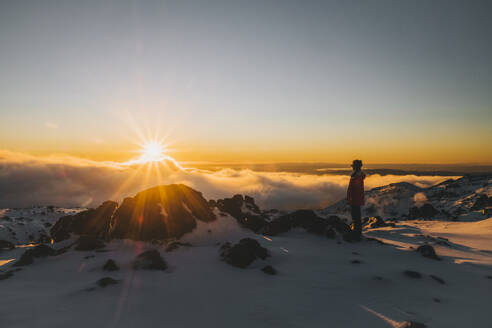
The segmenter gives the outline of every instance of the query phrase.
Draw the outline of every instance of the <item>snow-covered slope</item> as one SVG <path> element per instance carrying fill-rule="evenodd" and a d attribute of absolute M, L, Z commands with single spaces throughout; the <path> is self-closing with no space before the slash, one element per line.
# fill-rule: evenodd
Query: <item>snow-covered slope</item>
<path fill-rule="evenodd" d="M 182 242 L 192 243 L 167 253 L 165 245 L 125 240 L 114 240 L 102 251 L 69 251 L 60 255 L 41 258 L 0 282 L 0 326 L 16 328 L 25 327 L 148 327 L 153 326 L 190 327 L 403 327 L 403 322 L 416 321 L 431 327 L 485 327 L 491 322 L 488 314 L 492 272 L 492 243 L 476 243 L 477 234 L 491 234 L 492 219 L 480 222 L 408 221 L 391 228 L 372 229 L 367 235 L 378 238 L 389 245 L 369 241 L 346 243 L 337 239 L 329 239 L 296 230 L 275 237 L 265 238 L 239 226 L 236 220 L 229 216 L 222 216 L 211 223 L 200 222 L 197 229 L 183 237 Z M 226 241 L 234 242 L 245 237 L 254 238 L 272 254 L 265 260 L 256 260 L 246 269 L 235 268 L 221 261 L 218 255 L 220 244 Z M 170 267 L 165 271 L 134 270 L 132 264 L 136 255 L 148 249 L 158 249 Z M 18 248 L 0 253 L 0 269 L 6 271 L 14 269 L 10 260 L 18 258 L 25 248 Z M 426 242 L 434 246 L 441 261 L 422 257 L 414 248 Z M 110 277 L 118 281 L 104 288 L 97 286 L 96 281 L 104 277 Z M 103 266 L 108 259 L 113 259 L 119 267 L 118 271 L 104 271 Z M 278 275 L 267 275 L 259 269 L 269 264 L 278 271 Z"/>
<path fill-rule="evenodd" d="M 467 221 L 481 220 L 491 216 L 491 205 L 490 200 L 485 200 L 485 204 L 481 204 L 486 197 L 492 197 L 492 176 L 465 176 L 456 180 L 448 180 L 428 188 L 421 188 L 407 182 L 396 183 L 372 189 L 366 192 L 366 204 L 363 210 L 364 216 L 380 216 L 385 219 L 392 218 L 404 219 L 409 217 L 412 207 L 420 207 L 428 203 L 439 212 L 432 217 L 448 220 Z M 349 210 L 344 199 L 320 211 L 322 215 L 335 214 L 349 216 Z"/>
<path fill-rule="evenodd" d="M 490 323 L 489 303 L 492 281 L 492 216 L 486 216 L 491 195 L 490 178 L 473 178 L 467 177 L 425 189 L 402 183 L 377 188 L 368 192 L 368 200 L 383 217 L 397 217 L 395 225 L 379 228 L 364 228 L 365 239 L 359 242 L 346 242 L 340 234 L 314 234 L 300 228 L 268 235 L 254 232 L 236 218 L 221 209 L 235 212 L 235 208 L 217 204 L 211 208 L 216 219 L 209 222 L 198 220 L 195 228 L 177 240 L 153 240 L 148 242 L 116 239 L 95 242 L 93 250 L 77 251 L 77 236 L 47 246 L 26 265 L 16 266 L 29 250 L 36 250 L 35 245 L 21 245 L 42 236 L 59 216 L 78 213 L 81 209 L 41 208 L 2 210 L 2 238 L 18 244 L 12 249 L 0 249 L 0 327 L 147 327 L 158 326 L 181 327 L 396 327 L 488 327 Z M 254 259 L 245 269 L 232 266 L 222 260 L 224 245 L 228 242 L 235 244 L 243 238 L 254 239 L 269 252 L 270 257 Z M 148 250 L 157 250 L 168 265 L 164 271 L 142 270 L 135 266 L 138 255 Z M 431 204 L 439 211 L 438 220 L 412 220 L 407 217 L 410 208 L 423 204 Z M 270 224 L 282 213 L 273 212 L 268 215 L 252 206 L 254 200 L 248 200 L 249 207 L 241 205 L 239 213 L 266 216 Z M 343 203 L 316 212 L 326 217 L 333 213 L 347 214 Z M 425 257 L 417 249 L 422 245 L 432 246 L 438 256 Z M 457 222 L 449 220 L 460 207 Z M 113 271 L 107 269 L 109 259 L 114 260 Z"/>
<path fill-rule="evenodd" d="M 42 207 L 38 207 L 15 209 L 0 209 L 0 240 L 5 240 L 15 244 L 26 244 L 32 242 L 45 242 L 50 239 L 50 235 L 49 230 L 56 220 L 63 216 L 77 213 L 86 209 L 80 208 L 74 208 L 70 209 L 47 206 Z"/>

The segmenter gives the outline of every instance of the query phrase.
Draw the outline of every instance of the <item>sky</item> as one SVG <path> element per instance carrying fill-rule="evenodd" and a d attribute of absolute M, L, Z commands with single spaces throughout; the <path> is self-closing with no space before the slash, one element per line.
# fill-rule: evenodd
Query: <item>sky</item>
<path fill-rule="evenodd" d="M 492 163 L 492 1 L 268 1 L 142 1 L 16 1 L 0 0 L 0 150 L 43 156 L 61 154 L 105 161 L 124 161 L 133 158 L 140 143 L 156 138 L 168 144 L 169 154 L 179 161 L 280 162 L 348 162 L 357 157 L 373 163 Z"/>

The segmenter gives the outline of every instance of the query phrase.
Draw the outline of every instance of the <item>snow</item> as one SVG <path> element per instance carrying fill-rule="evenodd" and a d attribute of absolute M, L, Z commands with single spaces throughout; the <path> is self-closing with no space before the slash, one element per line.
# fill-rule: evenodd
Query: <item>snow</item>
<path fill-rule="evenodd" d="M 424 189 L 408 184 L 396 184 L 377 188 L 367 193 L 377 210 L 388 217 L 390 212 L 408 213 L 408 207 L 418 202 L 430 202 L 438 209 L 452 212 L 457 206 L 464 209 L 455 222 L 444 216 L 428 221 L 403 219 L 391 227 L 364 230 L 364 235 L 382 240 L 386 245 L 367 240 L 355 243 L 313 235 L 299 228 L 277 236 L 263 236 L 241 227 L 234 218 L 215 209 L 216 221 L 206 223 L 198 220 L 196 228 L 178 241 L 192 244 L 166 253 L 166 245 L 115 239 L 109 243 L 105 252 L 80 252 L 72 249 L 61 255 L 39 259 L 0 282 L 0 327 L 141 327 L 164 326 L 179 327 L 402 327 L 405 321 L 421 322 L 432 328 L 463 327 L 485 327 L 490 325 L 490 292 L 492 288 L 492 218 L 470 208 L 481 193 L 491 195 L 490 181 L 465 178 Z M 4 209 L 0 214 L 12 219 L 1 219 L 0 239 L 12 237 L 12 231 L 16 233 L 16 249 L 0 251 L 0 273 L 14 269 L 13 264 L 30 245 L 28 235 L 43 227 L 44 231 L 58 218 L 82 209 L 54 209 L 52 214 L 44 207 L 25 209 Z M 221 261 L 219 254 L 220 245 L 228 241 L 234 243 L 245 237 L 253 238 L 269 250 L 271 257 L 255 261 L 246 269 L 235 268 Z M 163 272 L 133 270 L 132 263 L 137 255 L 148 249 L 158 249 L 170 267 Z M 434 247 L 441 261 L 425 258 L 415 251 L 423 243 Z M 348 218 L 341 202 L 316 213 L 326 215 L 339 212 L 342 218 Z M 121 281 L 104 289 L 96 286 L 96 281 L 108 276 Z M 120 267 L 120 271 L 106 272 L 101 268 L 108 259 L 114 259 Z M 276 276 L 267 275 L 259 269 L 271 264 L 278 272 Z M 406 270 L 417 271 L 423 276 L 414 280 L 402 274 Z M 70 244 L 73 239 L 52 245 L 58 249 Z M 441 278 L 446 284 L 439 284 L 431 275 Z"/>
<path fill-rule="evenodd" d="M 492 245 L 484 239 L 491 234 L 492 219 L 480 222 L 406 221 L 393 228 L 374 229 L 365 233 L 397 246 L 381 245 L 374 242 L 347 243 L 315 236 L 298 229 L 279 236 L 264 238 L 240 227 L 232 217 L 223 216 L 213 223 L 199 222 L 196 230 L 184 236 L 181 241 L 191 242 L 194 247 L 181 247 L 171 252 L 165 252 L 165 247 L 126 240 L 114 240 L 107 246 L 108 252 L 79 252 L 71 250 L 59 256 L 40 259 L 8 279 L 0 281 L 2 296 L 0 300 L 0 323 L 2 327 L 53 327 L 67 325 L 74 327 L 125 327 L 165 325 L 172 327 L 212 326 L 217 327 L 397 327 L 405 320 L 421 321 L 431 327 L 454 327 L 474 325 L 483 326 L 490 322 L 488 312 L 492 281 L 485 276 L 492 274 Z M 234 242 L 243 237 L 255 237 L 273 255 L 264 261 L 258 260 L 245 270 L 232 267 L 219 260 L 217 242 L 229 241 Z M 170 266 L 166 272 L 136 271 L 131 268 L 132 261 L 139 252 L 157 247 Z M 442 262 L 424 258 L 413 249 L 427 240 L 421 234 L 447 237 L 453 247 L 435 246 Z M 121 280 L 120 284 L 88 291 L 104 275 Z M 120 271 L 108 273 L 100 269 L 108 258 L 114 259 L 121 267 Z M 0 253 L 1 260 L 18 258 L 25 248 Z M 267 275 L 258 270 L 269 263 L 280 272 L 275 276 Z M 401 272 L 405 270 L 415 270 L 424 275 L 422 279 L 407 278 Z M 443 286 L 430 278 L 430 273 L 447 281 Z M 12 263 L 3 263 L 1 269 L 7 270 Z M 352 264 L 351 260 L 361 260 L 361 264 Z M 474 263 L 458 261 L 471 258 Z"/>

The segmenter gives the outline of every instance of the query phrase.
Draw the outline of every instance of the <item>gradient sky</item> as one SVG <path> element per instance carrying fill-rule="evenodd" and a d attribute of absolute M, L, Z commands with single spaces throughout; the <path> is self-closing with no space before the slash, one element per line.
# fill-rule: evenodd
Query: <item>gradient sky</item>
<path fill-rule="evenodd" d="M 171 155 L 181 161 L 317 161 L 346 162 L 356 157 L 379 163 L 492 163 L 492 1 L 486 1 L 199 1 L 3 1 L 0 5 L 0 149 L 37 154 L 64 153 L 96 159 L 123 160 L 131 158 L 142 135 L 165 137 L 173 151 Z"/>

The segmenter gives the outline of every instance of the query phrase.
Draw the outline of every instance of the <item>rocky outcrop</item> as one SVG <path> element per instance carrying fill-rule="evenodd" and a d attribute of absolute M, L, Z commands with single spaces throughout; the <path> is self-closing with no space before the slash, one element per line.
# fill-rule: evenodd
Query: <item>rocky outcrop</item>
<path fill-rule="evenodd" d="M 22 255 L 18 261 L 13 264 L 13 266 L 24 266 L 32 264 L 34 262 L 34 258 L 41 258 L 49 256 L 53 256 L 56 255 L 56 251 L 50 247 L 46 245 L 41 244 L 33 248 L 26 250 Z"/>
<path fill-rule="evenodd" d="M 227 263 L 233 266 L 241 268 L 245 268 L 251 264 L 254 260 L 258 259 L 266 259 L 269 255 L 268 250 L 260 245 L 259 242 L 254 239 L 250 238 L 245 238 L 240 240 L 237 244 L 233 245 L 227 243 L 222 246 L 220 250 L 220 255 L 222 259 Z"/>
<path fill-rule="evenodd" d="M 434 249 L 431 245 L 426 244 L 418 247 L 416 251 L 425 257 L 436 260 L 440 260 L 440 259 L 437 255 Z"/>
<path fill-rule="evenodd" d="M 255 203 L 252 197 L 237 194 L 230 198 L 219 199 L 219 200 L 210 202 L 210 206 L 216 206 L 221 211 L 227 213 L 236 219 L 239 224 L 255 232 L 258 232 L 268 224 L 267 218 Z"/>
<path fill-rule="evenodd" d="M 15 246 L 12 242 L 4 240 L 0 240 L 0 250 L 7 250 L 14 249 L 15 247 Z"/>
<path fill-rule="evenodd" d="M 64 240 L 74 234 L 103 239 L 112 238 L 140 240 L 148 241 L 153 240 L 164 240 L 170 238 L 179 238 L 186 233 L 192 231 L 196 226 L 196 220 L 207 222 L 215 220 L 215 216 L 200 192 L 181 184 L 172 184 L 152 188 L 142 191 L 134 197 L 125 198 L 120 206 L 115 202 L 107 201 L 97 208 L 81 212 L 77 214 L 60 218 L 50 230 L 51 235 L 55 242 Z"/>
<path fill-rule="evenodd" d="M 167 264 L 160 254 L 159 251 L 154 249 L 154 250 L 145 251 L 137 256 L 133 264 L 133 268 L 139 270 L 137 269 L 152 270 L 159 270 L 163 271 L 167 269 Z"/>
<path fill-rule="evenodd" d="M 151 241 L 149 240 L 161 240 L 169 238 L 179 238 L 186 233 L 192 231 L 196 226 L 196 220 L 207 222 L 215 220 L 215 216 L 201 193 L 191 188 L 181 184 L 171 184 L 173 185 L 160 186 L 148 189 L 139 193 L 134 197 L 125 198 L 122 204 L 115 212 L 111 220 L 111 225 L 109 235 L 113 238 Z"/>
<path fill-rule="evenodd" d="M 80 235 L 87 235 L 97 237 L 102 237 L 106 236 L 109 230 L 110 222 L 112 216 L 118 205 L 116 202 L 110 201 L 106 201 L 95 209 L 90 209 L 74 215 L 61 217 L 53 226 L 50 230 L 51 237 L 57 242 L 68 239 L 72 233 Z"/>
<path fill-rule="evenodd" d="M 337 216 L 333 215 L 326 218 L 320 218 L 313 210 L 298 210 L 280 217 L 273 220 L 264 227 L 261 231 L 263 234 L 272 236 L 281 233 L 286 232 L 294 228 L 302 228 L 311 233 L 319 235 L 325 235 L 330 238 L 335 238 L 335 231 L 341 234 L 350 231 L 350 227 Z"/>
<path fill-rule="evenodd" d="M 420 207 L 415 206 L 409 209 L 409 218 L 431 218 L 439 214 L 439 211 L 434 208 L 431 203 L 426 203 Z"/>

